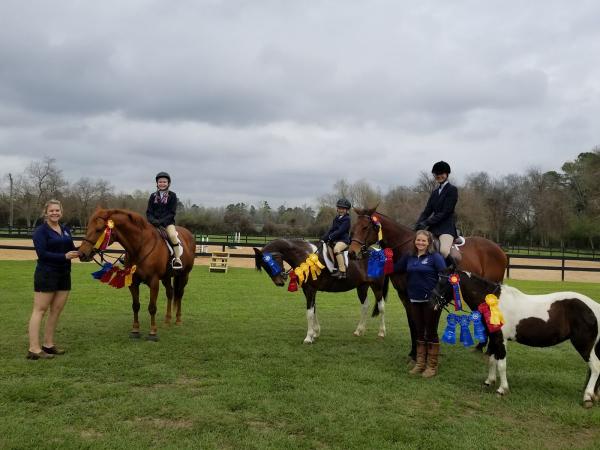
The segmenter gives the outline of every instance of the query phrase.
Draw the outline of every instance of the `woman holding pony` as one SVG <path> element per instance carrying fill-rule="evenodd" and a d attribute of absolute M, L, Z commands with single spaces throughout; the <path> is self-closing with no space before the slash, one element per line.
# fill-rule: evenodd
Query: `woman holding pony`
<path fill-rule="evenodd" d="M 75 248 L 71 235 L 70 230 L 59 222 L 63 212 L 61 203 L 57 200 L 49 200 L 45 205 L 43 212 L 45 220 L 34 232 L 33 240 L 38 259 L 34 277 L 34 294 L 33 309 L 29 324 L 29 348 L 27 359 L 35 360 L 40 359 L 49 359 L 66 352 L 55 346 L 54 333 L 61 313 L 71 290 L 71 260 L 78 257 L 79 253 Z M 44 345 L 40 346 L 39 335 L 42 321 L 47 311 L 49 311 L 45 327 L 44 340 Z"/>

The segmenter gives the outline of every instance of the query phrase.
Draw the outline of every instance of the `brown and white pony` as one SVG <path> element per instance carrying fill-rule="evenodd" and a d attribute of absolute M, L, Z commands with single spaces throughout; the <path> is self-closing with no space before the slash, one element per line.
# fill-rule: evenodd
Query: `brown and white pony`
<path fill-rule="evenodd" d="M 456 271 L 459 277 L 460 287 L 464 300 L 473 311 L 477 311 L 479 305 L 485 302 L 486 295 L 493 294 L 499 298 L 498 305 L 503 317 L 504 323 L 500 330 L 490 334 L 488 348 L 489 359 L 488 376 L 484 383 L 489 386 L 495 383 L 497 371 L 500 377 L 500 385 L 496 391 L 500 396 L 509 393 L 506 371 L 506 341 L 512 340 L 528 346 L 547 347 L 569 340 L 588 365 L 589 369 L 583 399 L 583 406 L 591 408 L 594 400 L 600 400 L 599 384 L 600 366 L 600 337 L 599 333 L 600 319 L 600 304 L 586 296 L 575 292 L 559 292 L 542 295 L 528 295 L 510 286 L 491 282 L 465 271 Z M 445 306 L 453 297 L 449 276 L 453 269 L 451 268 L 440 275 L 438 282 L 432 293 L 432 301 L 439 307 Z"/>
<path fill-rule="evenodd" d="M 320 333 L 320 327 L 316 311 L 316 291 L 337 292 L 345 292 L 356 288 L 361 304 L 361 318 L 353 334 L 358 337 L 365 333 L 368 310 L 368 289 L 371 288 L 375 296 L 376 302 L 373 312 L 373 316 L 380 315 L 380 322 L 378 337 L 383 338 L 386 332 L 385 321 L 385 297 L 387 293 L 387 284 L 383 276 L 375 279 L 367 277 L 367 261 L 349 261 L 346 279 L 333 278 L 327 269 L 323 269 L 316 281 L 309 277 L 301 286 L 306 300 L 307 332 L 304 343 L 308 344 L 313 343 Z M 306 260 L 308 256 L 316 252 L 318 248 L 309 242 L 299 239 L 277 239 L 265 245 L 262 249 L 254 248 L 255 254 L 255 264 L 257 270 L 265 269 L 276 286 L 284 286 L 288 273 L 284 269 L 284 260 L 292 269 L 297 267 Z M 264 255 L 270 255 L 277 264 L 275 270 L 265 264 Z M 319 258 L 322 263 L 324 259 L 319 254 Z"/>
<path fill-rule="evenodd" d="M 79 249 L 82 261 L 89 261 L 98 250 L 95 247 L 99 238 L 106 229 L 110 219 L 113 225 L 109 245 L 113 242 L 119 242 L 126 251 L 125 265 L 129 267 L 136 266 L 132 284 L 129 288 L 132 297 L 133 325 L 130 335 L 134 339 L 140 337 L 138 314 L 140 308 L 139 293 L 139 286 L 142 282 L 150 287 L 150 296 L 148 310 L 151 318 L 149 340 L 158 340 L 155 318 L 160 280 L 164 284 L 168 301 L 165 322 L 170 324 L 172 301 L 176 311 L 176 324 L 181 324 L 181 302 L 190 272 L 193 268 L 195 256 L 195 237 L 184 227 L 175 227 L 183 246 L 183 254 L 181 258 L 183 269 L 173 270 L 170 265 L 171 257 L 168 247 L 156 228 L 138 213 L 123 209 L 104 209 L 98 208 L 89 219 L 85 237 Z"/>

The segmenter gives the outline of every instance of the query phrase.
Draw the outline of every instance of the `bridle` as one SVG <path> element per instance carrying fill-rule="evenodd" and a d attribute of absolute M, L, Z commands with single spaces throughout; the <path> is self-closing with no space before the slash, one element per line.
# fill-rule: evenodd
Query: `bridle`
<path fill-rule="evenodd" d="M 443 308 L 445 309 L 452 300 L 451 298 L 446 298 L 446 293 L 440 293 L 438 289 L 439 284 L 442 280 L 446 280 L 446 284 L 450 285 L 450 278 L 452 274 L 438 273 L 438 281 L 433 289 L 431 293 L 431 300 L 434 305 L 434 309 L 439 309 Z M 485 281 L 489 283 L 494 285 L 494 290 L 490 293 L 496 295 L 501 287 L 501 283 Z M 445 289 L 446 292 L 451 289 Z"/>
<path fill-rule="evenodd" d="M 368 252 L 370 247 L 376 243 L 380 242 L 380 246 L 382 241 L 376 241 L 372 244 L 368 245 L 365 241 L 360 240 L 353 237 L 350 242 L 355 242 L 361 246 L 360 254 L 364 255 Z M 361 214 L 356 216 L 359 218 L 361 217 L 365 217 L 369 220 L 369 224 L 377 233 L 382 226 L 381 223 L 374 221 L 372 215 Z M 414 239 L 411 235 L 411 237 L 400 244 L 391 248 L 400 248 Z"/>

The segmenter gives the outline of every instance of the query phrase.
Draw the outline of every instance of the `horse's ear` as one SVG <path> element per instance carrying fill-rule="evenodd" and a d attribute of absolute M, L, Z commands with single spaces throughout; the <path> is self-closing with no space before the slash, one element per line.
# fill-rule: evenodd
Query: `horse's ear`
<path fill-rule="evenodd" d="M 261 271 L 262 269 L 261 265 L 262 257 L 263 255 L 261 250 L 255 247 L 253 247 L 253 249 L 255 253 L 255 266 L 256 270 Z"/>
<path fill-rule="evenodd" d="M 253 249 L 255 253 L 256 256 L 261 256 L 262 258 L 262 251 L 259 249 L 255 247 L 253 247 Z"/>
<path fill-rule="evenodd" d="M 369 208 L 367 209 L 368 213 L 368 215 L 371 215 L 375 213 L 379 205 L 379 201 L 373 208 Z"/>

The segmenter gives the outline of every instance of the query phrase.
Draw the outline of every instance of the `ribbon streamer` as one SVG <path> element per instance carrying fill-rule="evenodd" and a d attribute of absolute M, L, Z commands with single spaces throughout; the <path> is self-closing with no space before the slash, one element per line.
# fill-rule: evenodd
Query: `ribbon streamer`
<path fill-rule="evenodd" d="M 460 279 L 459 275 L 454 273 L 449 276 L 449 281 L 452 286 L 453 290 L 454 302 L 455 311 L 462 311 L 462 294 L 460 289 L 460 285 L 459 283 Z"/>
<path fill-rule="evenodd" d="M 279 275 L 282 271 L 281 267 L 279 265 L 275 259 L 274 259 L 270 253 L 263 253 L 262 259 L 265 264 L 270 276 L 274 276 Z"/>
<path fill-rule="evenodd" d="M 296 292 L 298 289 L 298 277 L 294 271 L 289 272 L 289 278 L 288 291 L 291 292 Z"/>
<path fill-rule="evenodd" d="M 367 274 L 369 278 L 378 278 L 382 276 L 384 272 L 384 266 L 386 260 L 384 250 L 370 249 L 369 254 L 368 267 Z"/>
<path fill-rule="evenodd" d="M 470 313 L 470 318 L 473 323 L 474 334 L 474 338 L 480 342 L 484 342 L 487 340 L 487 336 L 484 324 L 483 323 L 482 314 L 478 311 L 474 311 Z"/>
<path fill-rule="evenodd" d="M 111 237 L 112 233 L 112 229 L 114 228 L 114 224 L 113 220 L 109 219 L 106 227 L 98 239 L 94 247 L 95 248 L 101 250 L 105 250 L 110 244 Z"/>
<path fill-rule="evenodd" d="M 393 273 L 394 269 L 393 256 L 393 249 L 389 248 L 385 248 L 384 251 L 385 258 L 384 269 L 384 275 L 387 275 Z"/>
<path fill-rule="evenodd" d="M 470 321 L 470 315 L 462 315 L 459 319 L 460 326 L 461 328 L 460 341 L 465 347 L 469 347 L 475 344 L 471 335 L 469 327 Z"/>
<path fill-rule="evenodd" d="M 449 344 L 456 344 L 456 333 L 455 331 L 457 323 L 458 316 L 454 314 L 450 313 L 447 317 L 447 325 L 442 337 L 442 342 Z"/>
<path fill-rule="evenodd" d="M 504 322 L 504 318 L 502 313 L 499 307 L 499 301 L 498 297 L 493 294 L 488 294 L 485 298 L 485 302 L 489 307 L 491 314 L 490 320 L 490 324 L 502 326 Z"/>

